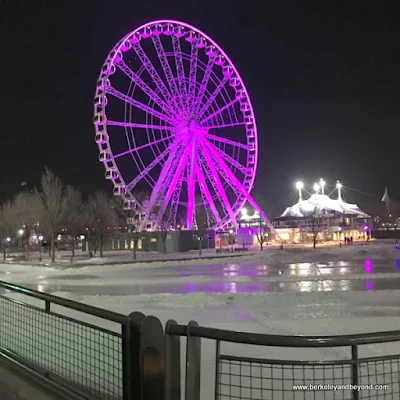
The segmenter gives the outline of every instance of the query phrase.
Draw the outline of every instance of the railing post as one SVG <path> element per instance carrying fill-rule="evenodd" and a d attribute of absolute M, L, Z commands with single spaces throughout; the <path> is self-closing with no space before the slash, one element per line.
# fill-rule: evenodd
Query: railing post
<path fill-rule="evenodd" d="M 153 316 L 148 316 L 143 320 L 141 328 L 141 352 L 140 352 L 142 380 L 142 396 L 141 400 L 165 400 L 165 339 L 163 327 L 159 319 Z"/>
<path fill-rule="evenodd" d="M 173 320 L 169 320 L 166 324 L 165 331 L 165 400 L 181 400 L 181 360 L 180 337 L 176 335 L 169 335 L 169 327 L 177 324 L 177 322 Z"/>
<path fill-rule="evenodd" d="M 355 400 L 359 400 L 359 392 L 357 388 L 359 384 L 359 364 L 358 353 L 358 349 L 357 345 L 353 345 L 351 346 L 352 356 L 352 371 L 351 382 L 353 386 L 352 395 L 352 399 Z"/>
<path fill-rule="evenodd" d="M 218 398 L 219 392 L 220 370 L 220 364 L 219 360 L 220 354 L 220 340 L 217 340 L 216 343 L 216 349 L 215 358 L 216 362 L 215 367 L 215 387 L 214 392 L 215 400 L 219 399 Z"/>
<path fill-rule="evenodd" d="M 190 328 L 199 326 L 197 322 L 191 321 L 187 327 L 187 335 L 186 358 L 186 366 L 185 389 L 185 400 L 200 400 L 201 362 L 201 338 L 195 337 L 190 336 Z"/>
<path fill-rule="evenodd" d="M 129 315 L 129 321 L 122 326 L 122 353 L 123 375 L 123 400 L 135 400 L 141 398 L 141 384 L 140 361 L 140 331 L 141 321 L 145 318 L 144 314 L 138 312 L 134 312 Z"/>

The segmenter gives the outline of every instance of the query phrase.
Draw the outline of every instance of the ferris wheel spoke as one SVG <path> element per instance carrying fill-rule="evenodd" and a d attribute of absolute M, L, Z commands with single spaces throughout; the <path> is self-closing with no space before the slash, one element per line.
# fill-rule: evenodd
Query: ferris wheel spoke
<path fill-rule="evenodd" d="M 204 205 L 210 208 L 212 213 L 213 214 L 216 221 L 216 222 L 220 222 L 221 219 L 218 212 L 210 192 L 208 188 L 205 180 L 200 168 L 198 164 L 196 166 L 196 174 L 202 196 L 205 198 Z"/>
<path fill-rule="evenodd" d="M 258 211 L 261 216 L 265 221 L 267 225 L 271 230 L 272 232 L 276 232 L 274 227 L 267 216 L 261 209 L 246 189 L 239 180 L 233 173 L 223 160 L 219 155 L 211 149 L 210 150 L 213 156 L 216 161 L 217 165 L 219 165 L 222 175 L 226 180 L 229 185 L 235 190 L 239 191 L 246 199 L 254 209 Z"/>
<path fill-rule="evenodd" d="M 219 94 L 222 91 L 229 79 L 229 77 L 228 76 L 224 76 L 213 92 L 210 96 L 206 101 L 204 105 L 203 105 L 198 113 L 198 118 L 201 118 L 208 109 Z"/>
<path fill-rule="evenodd" d="M 181 108 L 183 106 L 182 94 L 180 96 L 179 90 L 176 84 L 175 79 L 166 55 L 162 44 L 159 36 L 153 34 L 152 38 L 153 42 L 155 48 L 166 78 L 168 83 L 168 85 L 172 94 L 175 99 L 179 99 Z"/>
<path fill-rule="evenodd" d="M 126 103 L 130 104 L 137 108 L 141 109 L 141 110 L 158 118 L 168 123 L 173 124 L 173 120 L 150 107 L 145 105 L 138 101 L 133 99 L 130 97 L 120 92 L 116 89 L 110 86 L 106 88 L 106 92 L 123 101 Z"/>
<path fill-rule="evenodd" d="M 188 196 L 187 219 L 187 229 L 190 230 L 192 229 L 194 216 L 195 194 L 196 175 L 195 172 L 197 150 L 197 142 L 196 137 L 194 137 L 191 145 L 192 147 L 190 157 L 190 167 L 188 175 Z"/>
<path fill-rule="evenodd" d="M 241 143 L 228 139 L 211 134 L 207 133 L 205 133 L 204 136 L 204 138 L 206 138 L 219 142 L 231 145 L 237 147 L 245 149 L 245 150 L 249 150 L 250 149 L 249 145 Z"/>
<path fill-rule="evenodd" d="M 208 167 L 212 174 L 212 176 L 215 181 L 217 188 L 216 194 L 220 199 L 221 205 L 225 207 L 231 220 L 233 224 L 236 224 L 236 218 L 224 189 L 224 188 L 219 177 L 219 175 L 215 167 L 209 151 L 204 143 L 200 142 L 202 149 L 201 153 L 204 157 Z"/>
<path fill-rule="evenodd" d="M 169 115 L 175 115 L 176 113 L 169 104 L 162 100 L 158 94 L 151 89 L 140 77 L 140 76 L 131 70 L 122 59 L 116 63 L 117 67 L 127 76 L 151 99 L 161 108 Z"/>
<path fill-rule="evenodd" d="M 234 105 L 238 100 L 239 102 L 239 98 L 236 98 L 229 103 L 219 109 L 212 114 L 208 115 L 206 118 L 201 121 L 201 124 L 203 124 L 207 121 L 222 113 L 222 112 L 226 110 L 230 107 Z"/>
<path fill-rule="evenodd" d="M 179 38 L 175 35 L 172 35 L 173 49 L 174 49 L 175 57 L 175 63 L 177 72 L 179 89 L 180 94 L 184 100 L 187 93 L 185 81 L 185 75 L 182 57 L 182 55 Z"/>
<path fill-rule="evenodd" d="M 189 76 L 188 91 L 187 104 L 190 112 L 194 111 L 193 110 L 195 98 L 196 82 L 197 63 L 198 59 L 198 48 L 195 40 L 192 44 L 191 48 L 190 65 Z"/>
<path fill-rule="evenodd" d="M 162 94 L 168 104 L 173 104 L 177 113 L 179 108 L 175 100 L 167 88 L 157 72 L 154 67 L 147 55 L 139 44 L 133 44 L 133 48 L 139 58 L 156 85 L 158 89 Z"/>
<path fill-rule="evenodd" d="M 170 201 L 171 197 L 173 193 L 176 189 L 179 181 L 181 183 L 183 179 L 183 174 L 191 148 L 191 146 L 186 143 L 186 146 L 181 146 L 184 150 L 179 159 L 179 160 L 175 166 L 171 171 L 174 171 L 172 180 L 169 183 L 167 192 L 163 200 L 161 207 L 157 216 L 157 218 L 160 222 Z"/>
<path fill-rule="evenodd" d="M 223 159 L 233 166 L 239 170 L 244 174 L 246 174 L 247 170 L 247 168 L 240 163 L 222 150 L 210 142 L 207 142 L 207 145 L 211 146 L 213 150 L 217 152 Z"/>
<path fill-rule="evenodd" d="M 199 110 L 206 90 L 215 61 L 215 57 L 209 57 L 209 59 L 205 70 L 203 76 L 200 86 L 199 91 L 194 103 L 194 106 L 197 114 Z"/>
<path fill-rule="evenodd" d="M 154 125 L 143 124 L 127 122 L 121 122 L 117 121 L 107 120 L 106 123 L 108 126 L 112 126 L 127 127 L 141 129 L 149 129 L 164 130 L 171 131 L 177 129 L 172 126 Z"/>
<path fill-rule="evenodd" d="M 150 147 L 158 143 L 159 143 L 163 142 L 172 138 L 174 136 L 167 136 L 167 137 L 147 143 L 147 144 L 140 146 L 134 148 L 118 154 L 114 155 L 114 159 L 139 151 L 145 148 Z"/>
<path fill-rule="evenodd" d="M 160 164 L 170 151 L 170 148 L 168 147 L 144 169 L 127 185 L 127 189 L 130 190 L 134 188 L 138 182 L 145 178 L 151 171 L 156 165 Z"/>
<path fill-rule="evenodd" d="M 206 125 L 205 127 L 210 130 L 210 129 L 214 129 L 229 128 L 237 126 L 243 126 L 247 125 L 247 122 L 243 121 L 244 122 L 229 123 L 231 124 L 214 125 L 210 126 Z"/>

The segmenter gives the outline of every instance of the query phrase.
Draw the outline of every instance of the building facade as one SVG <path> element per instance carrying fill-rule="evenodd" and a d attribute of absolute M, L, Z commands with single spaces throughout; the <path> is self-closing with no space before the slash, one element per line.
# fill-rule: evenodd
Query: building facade
<path fill-rule="evenodd" d="M 300 197 L 298 202 L 284 211 L 280 217 L 274 219 L 273 223 L 281 240 L 292 243 L 302 243 L 314 241 L 314 237 L 320 242 L 332 240 L 337 241 L 343 241 L 347 238 L 353 240 L 366 240 L 371 237 L 372 223 L 372 218 L 357 206 L 358 205 L 345 202 L 339 195 L 335 200 L 324 194 L 315 193 L 305 200 Z"/>

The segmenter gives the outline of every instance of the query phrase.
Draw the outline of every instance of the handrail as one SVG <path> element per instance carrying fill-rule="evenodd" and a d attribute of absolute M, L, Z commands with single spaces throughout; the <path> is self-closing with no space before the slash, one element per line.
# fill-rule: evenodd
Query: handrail
<path fill-rule="evenodd" d="M 394 331 L 379 332 L 336 336 L 299 336 L 279 335 L 261 334 L 231 331 L 205 327 L 190 326 L 190 336 L 229 342 L 266 346 L 281 347 L 339 347 L 389 342 L 400 341 L 400 330 Z M 167 324 L 166 329 L 166 334 L 178 336 L 187 336 L 188 327 L 185 325 L 179 325 Z"/>
<path fill-rule="evenodd" d="M 81 312 L 85 313 L 104 319 L 112 321 L 117 323 L 124 324 L 129 323 L 130 319 L 128 316 L 99 308 L 59 297 L 32 289 L 25 288 L 18 285 L 8 283 L 0 280 L 0 287 L 11 291 L 39 299 L 49 303 L 57 304 L 57 305 L 65 307 Z"/>

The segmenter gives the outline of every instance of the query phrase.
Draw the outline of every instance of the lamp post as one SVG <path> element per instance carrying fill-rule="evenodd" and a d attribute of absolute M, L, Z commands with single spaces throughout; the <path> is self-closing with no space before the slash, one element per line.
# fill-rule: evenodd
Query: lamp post
<path fill-rule="evenodd" d="M 41 234 L 39 237 L 38 235 L 39 243 L 39 253 L 40 253 L 39 257 L 39 261 L 42 261 L 42 245 L 43 237 Z"/>
<path fill-rule="evenodd" d="M 337 180 L 336 186 L 338 193 L 338 200 L 342 200 L 341 192 L 342 186 L 342 184 L 338 181 Z"/>
<path fill-rule="evenodd" d="M 298 190 L 299 196 L 299 202 L 302 201 L 302 190 L 304 187 L 304 186 L 303 182 L 299 181 L 297 182 L 296 183 L 296 189 Z"/>
<path fill-rule="evenodd" d="M 324 178 L 321 178 L 319 184 L 319 185 L 321 189 L 321 194 L 324 195 L 324 188 L 326 184 L 326 182 L 322 179 Z"/>

